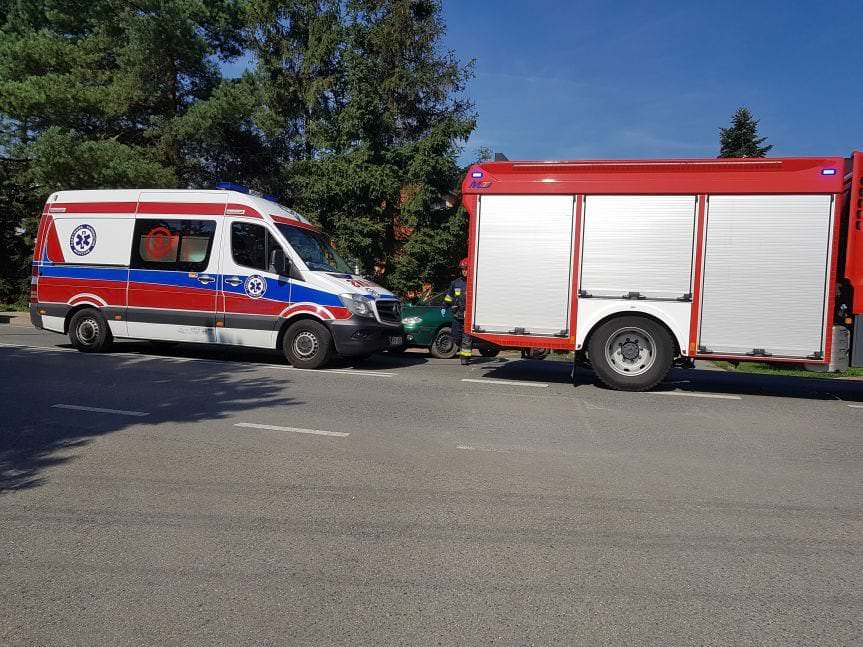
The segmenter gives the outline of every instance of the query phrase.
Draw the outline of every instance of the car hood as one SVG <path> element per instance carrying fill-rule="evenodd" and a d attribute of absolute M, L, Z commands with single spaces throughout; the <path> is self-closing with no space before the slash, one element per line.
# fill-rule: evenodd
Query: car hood
<path fill-rule="evenodd" d="M 398 299 L 398 297 L 391 292 L 373 282 L 358 275 L 344 274 L 329 272 L 315 272 L 315 275 L 323 282 L 332 287 L 333 291 L 338 293 L 365 294 L 375 299 Z"/>

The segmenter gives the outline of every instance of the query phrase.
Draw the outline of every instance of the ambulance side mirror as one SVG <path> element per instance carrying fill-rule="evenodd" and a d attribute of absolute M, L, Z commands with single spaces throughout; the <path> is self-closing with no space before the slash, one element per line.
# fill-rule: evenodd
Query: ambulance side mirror
<path fill-rule="evenodd" d="M 269 271 L 280 276 L 288 276 L 290 269 L 290 265 L 283 250 L 278 248 L 271 251 L 269 263 Z"/>

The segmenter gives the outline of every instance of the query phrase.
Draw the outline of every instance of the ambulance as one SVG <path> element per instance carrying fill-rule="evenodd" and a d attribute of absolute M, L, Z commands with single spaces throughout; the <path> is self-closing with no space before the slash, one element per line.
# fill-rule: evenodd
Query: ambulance
<path fill-rule="evenodd" d="M 220 183 L 215 190 L 83 190 L 55 192 L 47 199 L 38 229 L 31 278 L 30 310 L 32 323 L 38 328 L 68 335 L 74 347 L 88 353 L 106 350 L 114 338 L 135 338 L 161 343 L 190 342 L 281 350 L 295 368 L 321 368 L 335 355 L 357 358 L 404 345 L 400 300 L 390 292 L 355 273 L 315 226 L 292 210 L 234 183 Z"/>
<path fill-rule="evenodd" d="M 504 158 L 472 165 L 462 184 L 463 204 L 470 215 L 468 284 L 465 333 L 500 347 L 541 348 L 575 352 L 578 361 L 591 367 L 602 382 L 615 389 L 639 391 L 654 388 L 674 364 L 691 366 L 694 359 L 800 364 L 823 371 L 863 366 L 863 152 L 846 157 L 807 157 L 750 159 L 511 161 Z"/>

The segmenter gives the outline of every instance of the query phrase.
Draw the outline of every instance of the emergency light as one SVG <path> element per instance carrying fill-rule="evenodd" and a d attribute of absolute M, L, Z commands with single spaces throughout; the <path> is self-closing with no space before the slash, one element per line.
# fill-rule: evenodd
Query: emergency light
<path fill-rule="evenodd" d="M 237 183 L 227 181 L 217 182 L 216 187 L 217 189 L 230 190 L 246 194 L 251 194 L 251 190 L 247 187 L 244 186 Z"/>

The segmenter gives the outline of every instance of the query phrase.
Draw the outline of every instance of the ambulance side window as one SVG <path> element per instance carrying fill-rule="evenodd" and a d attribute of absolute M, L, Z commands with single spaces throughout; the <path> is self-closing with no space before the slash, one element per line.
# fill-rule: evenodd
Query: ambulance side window
<path fill-rule="evenodd" d="M 239 265 L 245 267 L 262 271 L 267 271 L 269 266 L 269 256 L 272 251 L 281 247 L 265 227 L 260 225 L 242 222 L 234 222 L 231 226 L 231 249 L 233 260 Z"/>
<path fill-rule="evenodd" d="M 216 225 L 214 221 L 193 220 L 147 219 L 137 219 L 133 239 L 131 267 L 143 269 L 154 269 L 170 271 L 199 272 L 206 268 L 212 248 Z"/>

